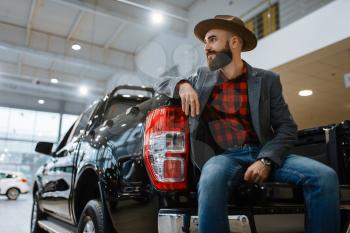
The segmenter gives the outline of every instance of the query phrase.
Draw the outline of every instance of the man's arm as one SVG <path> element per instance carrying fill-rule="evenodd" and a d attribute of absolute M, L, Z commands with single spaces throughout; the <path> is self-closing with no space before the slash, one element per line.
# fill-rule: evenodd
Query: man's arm
<path fill-rule="evenodd" d="M 270 92 L 270 120 L 272 128 L 274 132 L 274 138 L 266 143 L 262 148 L 259 153 L 258 158 L 267 158 L 269 159 L 279 166 L 281 165 L 290 148 L 293 147 L 297 139 L 297 126 L 288 108 L 288 105 L 285 103 L 282 92 L 282 86 L 280 80 L 280 78 L 277 74 L 272 81 Z"/>
<path fill-rule="evenodd" d="M 199 74 L 200 70 L 198 69 L 196 73 L 187 78 L 179 77 L 170 77 L 168 76 L 163 78 L 154 84 L 153 87 L 154 89 L 157 93 L 165 95 L 171 98 L 180 98 L 179 93 L 179 88 L 178 84 L 184 83 L 187 82 L 191 84 L 193 88 L 194 87 L 197 81 Z"/>
<path fill-rule="evenodd" d="M 270 91 L 270 120 L 274 133 L 274 138 L 268 142 L 262 147 L 255 163 L 248 167 L 244 175 L 244 180 L 248 182 L 257 183 L 262 183 L 266 181 L 271 171 L 271 167 L 264 164 L 258 159 L 265 158 L 270 159 L 274 165 L 280 166 L 282 163 L 289 149 L 293 146 L 297 139 L 297 126 L 292 117 L 287 105 L 284 100 L 282 93 L 282 88 L 279 77 L 280 76 L 276 75 L 273 80 Z"/>
<path fill-rule="evenodd" d="M 200 113 L 200 105 L 198 95 L 194 87 L 197 81 L 199 73 L 198 69 L 197 73 L 191 76 L 187 79 L 183 79 L 174 77 L 167 77 L 156 83 L 154 86 L 155 92 L 166 95 L 171 98 L 181 98 L 182 108 L 186 115 L 192 114 L 190 116 L 194 117 Z"/>

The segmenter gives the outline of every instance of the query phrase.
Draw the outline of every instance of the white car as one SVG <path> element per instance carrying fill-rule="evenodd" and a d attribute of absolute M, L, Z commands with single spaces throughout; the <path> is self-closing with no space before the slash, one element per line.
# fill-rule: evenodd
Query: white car
<path fill-rule="evenodd" d="M 5 195 L 7 196 L 9 200 L 16 200 L 21 193 L 28 193 L 29 191 L 28 179 L 21 173 L 20 172 L 16 172 L 0 171 L 0 195 Z"/>

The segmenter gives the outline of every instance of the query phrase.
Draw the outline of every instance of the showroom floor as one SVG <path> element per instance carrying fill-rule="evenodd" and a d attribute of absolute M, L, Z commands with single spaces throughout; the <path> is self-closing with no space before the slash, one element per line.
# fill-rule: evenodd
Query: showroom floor
<path fill-rule="evenodd" d="M 32 203 L 32 198 L 31 194 L 26 194 L 21 196 L 15 201 L 9 201 L 6 196 L 0 196 L 0 233 L 30 233 L 30 222 Z M 266 233 L 287 232 L 285 233 L 296 232 L 302 232 L 302 225 L 303 215 L 290 215 L 280 216 L 276 215 L 272 218 L 271 216 L 260 216 L 255 219 L 257 224 L 260 229 L 260 232 Z M 280 223 L 278 229 L 276 229 L 276 223 Z M 271 222 L 275 222 L 272 225 Z"/>
<path fill-rule="evenodd" d="M 31 194 L 26 194 L 21 196 L 15 201 L 9 201 L 6 196 L 0 196 L 0 233 L 30 233 L 30 220 L 32 204 L 32 198 Z"/>

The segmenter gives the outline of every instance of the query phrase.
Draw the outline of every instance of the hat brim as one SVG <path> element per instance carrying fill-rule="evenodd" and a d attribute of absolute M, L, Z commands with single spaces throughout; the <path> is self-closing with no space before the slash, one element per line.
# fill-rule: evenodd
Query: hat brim
<path fill-rule="evenodd" d="M 197 24 L 194 29 L 194 33 L 198 39 L 204 42 L 205 35 L 206 35 L 209 30 L 214 29 L 223 29 L 235 33 L 242 38 L 243 42 L 243 46 L 242 51 L 248 51 L 252 50 L 256 47 L 257 43 L 257 41 L 256 37 L 251 31 L 240 25 L 223 19 L 209 19 L 202 21 Z"/>

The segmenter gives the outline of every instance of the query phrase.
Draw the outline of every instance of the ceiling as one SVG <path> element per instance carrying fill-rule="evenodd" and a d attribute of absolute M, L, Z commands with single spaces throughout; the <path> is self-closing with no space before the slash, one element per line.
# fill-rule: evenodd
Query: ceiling
<path fill-rule="evenodd" d="M 22 94 L 48 96 L 52 98 L 67 101 L 88 102 L 104 94 L 109 80 L 120 72 L 135 72 L 134 55 L 146 46 L 152 39 L 160 33 L 166 33 L 170 35 L 184 37 L 187 29 L 187 10 L 196 1 L 192 0 L 141 1 L 111 0 L 2 0 L 0 10 L 0 90 Z M 168 13 L 166 23 L 159 28 L 150 23 L 149 14 L 152 9 L 160 9 Z M 83 84 L 89 87 L 90 91 L 89 96 L 84 98 L 78 96 L 77 88 Z M 83 48 L 76 52 L 70 48 L 74 43 L 79 43 Z M 58 78 L 59 84 L 50 83 L 50 78 Z"/>
<path fill-rule="evenodd" d="M 275 68 L 273 70 L 280 74 L 284 95 L 292 113 L 300 129 L 341 122 L 342 121 L 350 118 L 350 87 L 345 88 L 344 75 L 350 72 L 350 38 L 348 38 L 326 47 L 285 64 Z M 313 95 L 306 97 L 302 97 L 298 95 L 299 90 L 310 89 L 313 91 Z"/>

